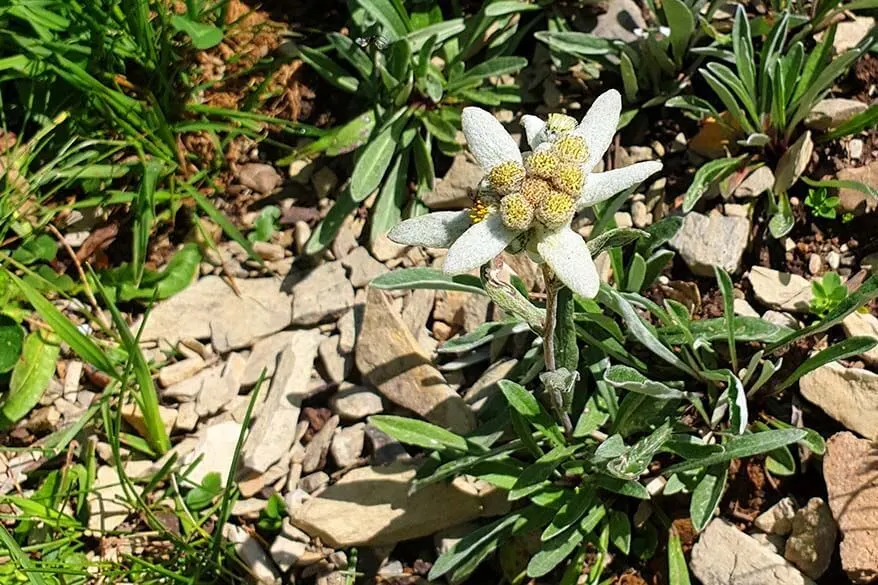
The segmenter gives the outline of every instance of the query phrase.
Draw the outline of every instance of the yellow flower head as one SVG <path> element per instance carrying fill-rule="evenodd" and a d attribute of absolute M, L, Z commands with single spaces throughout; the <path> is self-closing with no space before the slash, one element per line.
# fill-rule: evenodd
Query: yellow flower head
<path fill-rule="evenodd" d="M 500 204 L 500 211 L 504 224 L 510 229 L 518 231 L 523 231 L 528 229 L 531 225 L 534 215 L 534 208 L 521 193 L 514 193 L 503 198 Z"/>
<path fill-rule="evenodd" d="M 533 153 L 528 157 L 525 164 L 529 175 L 545 179 L 550 179 L 556 172 L 560 163 L 557 156 L 552 149 L 544 149 Z"/>
<path fill-rule="evenodd" d="M 515 191 L 525 176 L 525 169 L 519 163 L 512 161 L 506 161 L 491 168 L 488 174 L 488 180 L 491 187 L 500 194 L 505 195 Z"/>
<path fill-rule="evenodd" d="M 570 222 L 575 212 L 575 207 L 574 200 L 566 194 L 557 191 L 550 194 L 537 208 L 535 214 L 536 219 L 548 228 L 553 230 L 561 227 Z"/>
<path fill-rule="evenodd" d="M 575 119 L 567 115 L 555 113 L 552 113 L 548 115 L 546 126 L 547 133 L 561 133 L 568 132 L 576 128 L 577 123 Z"/>
<path fill-rule="evenodd" d="M 566 135 L 559 137 L 554 144 L 554 148 L 559 158 L 565 162 L 582 164 L 587 160 L 589 152 L 586 142 L 583 137 L 572 135 Z"/>
<path fill-rule="evenodd" d="M 580 165 L 567 164 L 560 167 L 554 176 L 552 180 L 553 185 L 562 191 L 575 198 L 579 197 L 585 182 L 585 173 Z"/>
<path fill-rule="evenodd" d="M 475 224 L 484 220 L 491 210 L 490 206 L 486 204 L 482 199 L 478 199 L 474 201 L 472 208 L 469 211 L 469 216 L 472 223 Z"/>
<path fill-rule="evenodd" d="M 545 181 L 541 179 L 530 177 L 526 177 L 522 183 L 520 193 L 531 205 L 535 207 L 552 192 L 551 186 Z"/>

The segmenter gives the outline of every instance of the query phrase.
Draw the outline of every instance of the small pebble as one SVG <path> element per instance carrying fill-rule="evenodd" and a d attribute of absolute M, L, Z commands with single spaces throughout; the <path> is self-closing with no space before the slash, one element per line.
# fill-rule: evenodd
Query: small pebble
<path fill-rule="evenodd" d="M 848 144 L 847 148 L 848 152 L 850 158 L 856 160 L 861 159 L 863 154 L 864 148 L 864 142 L 860 139 L 852 139 Z"/>
<path fill-rule="evenodd" d="M 818 254 L 812 253 L 809 258 L 808 268 L 810 273 L 813 275 L 817 275 L 821 271 L 822 265 L 822 258 Z"/>
<path fill-rule="evenodd" d="M 840 265 L 841 257 L 839 253 L 835 251 L 830 251 L 827 255 L 826 259 L 829 266 L 832 270 L 837 270 Z"/>

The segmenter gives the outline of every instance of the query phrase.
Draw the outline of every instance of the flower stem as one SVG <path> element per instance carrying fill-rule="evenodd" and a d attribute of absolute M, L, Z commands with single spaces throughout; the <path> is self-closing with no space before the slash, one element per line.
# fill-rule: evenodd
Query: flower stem
<path fill-rule="evenodd" d="M 557 319 L 557 301 L 558 291 L 561 285 L 556 279 L 552 269 L 546 264 L 541 264 L 546 287 L 546 311 L 543 329 L 543 338 L 544 358 L 547 372 L 556 371 L 555 342 L 555 331 Z M 572 436 L 573 428 L 569 415 L 564 408 L 564 401 L 558 389 L 549 389 L 551 403 L 568 437 Z"/>

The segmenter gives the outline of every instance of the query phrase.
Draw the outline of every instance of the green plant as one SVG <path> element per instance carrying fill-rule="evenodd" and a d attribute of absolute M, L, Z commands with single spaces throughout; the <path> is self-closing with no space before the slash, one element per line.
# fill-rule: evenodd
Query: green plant
<path fill-rule="evenodd" d="M 822 280 L 812 280 L 811 286 L 813 298 L 810 304 L 810 311 L 819 317 L 823 317 L 835 309 L 847 298 L 849 293 L 848 289 L 842 281 L 840 276 L 834 272 L 828 272 L 822 276 Z"/>
<path fill-rule="evenodd" d="M 723 36 L 715 30 L 711 23 L 717 4 L 704 1 L 670 0 L 659 4 L 648 0 L 644 6 L 648 25 L 646 29 L 636 31 L 637 37 L 634 41 L 609 40 L 590 33 L 576 31 L 553 7 L 554 17 L 550 18 L 549 30 L 536 32 L 534 37 L 547 45 L 553 54 L 573 58 L 581 62 L 592 76 L 604 76 L 609 72 L 618 78 L 607 83 L 622 86 L 627 104 L 638 109 L 662 105 L 670 98 L 680 93 L 689 85 L 691 75 L 704 58 L 699 48 L 706 39 L 720 40 Z M 622 119 L 629 119 L 635 109 Z"/>
<path fill-rule="evenodd" d="M 840 199 L 837 195 L 830 195 L 827 188 L 810 188 L 808 194 L 805 199 L 805 205 L 811 209 L 811 213 L 815 216 L 834 220 L 837 216 L 837 209 Z"/>
<path fill-rule="evenodd" d="M 836 28 L 832 26 L 827 30 L 822 40 L 808 51 L 804 41 L 790 38 L 792 22 L 789 12 L 781 13 L 767 33 L 759 53 L 755 50 L 750 22 L 743 7 L 738 5 L 730 41 L 732 48 L 716 48 L 711 51 L 719 58 L 699 70 L 725 109 L 722 115 L 711 103 L 696 96 L 680 96 L 669 101 L 667 105 L 681 108 L 701 119 L 709 117 L 726 128 L 729 135 L 742 138 L 728 144 L 728 156 L 707 163 L 698 170 L 684 198 L 684 211 L 691 210 L 712 184 L 727 177 L 738 169 L 761 161 L 774 165 L 775 183 L 769 191 L 770 231 L 774 237 L 782 237 L 792 228 L 793 219 L 787 192 L 796 183 L 809 162 L 813 147 L 811 132 L 800 129 L 806 116 L 831 89 L 834 81 L 847 72 L 874 40 L 874 31 L 857 46 L 833 58 L 832 51 Z M 859 121 L 846 129 L 856 131 Z M 731 156 L 736 150 L 743 150 L 743 154 Z M 837 130 L 826 137 L 837 138 Z M 734 63 L 734 70 L 725 64 Z"/>
<path fill-rule="evenodd" d="M 350 37 L 335 33 L 328 34 L 329 46 L 320 49 L 298 46 L 299 56 L 337 89 L 356 96 L 354 118 L 294 153 L 287 161 L 322 153 L 333 156 L 354 152 L 354 166 L 350 182 L 308 243 L 306 251 L 312 255 L 332 241 L 344 218 L 373 193 L 378 194 L 370 213 L 370 238 L 373 242 L 405 217 L 414 217 L 427 211 L 419 197 L 433 188 L 435 149 L 449 155 L 461 150 L 456 142 L 462 107 L 467 104 L 498 105 L 519 102 L 518 87 L 512 84 L 492 84 L 487 81 L 516 72 L 528 64 L 525 58 L 504 56 L 522 37 L 514 14 L 537 7 L 523 2 L 487 2 L 477 14 L 445 20 L 438 5 L 422 4 L 409 13 L 400 2 L 360 0 L 352 14 L 352 32 Z M 413 198 L 410 192 L 410 175 L 415 185 Z"/>
<path fill-rule="evenodd" d="M 555 312 L 550 301 L 542 323 L 529 325 L 544 336 L 541 356 L 532 362 L 531 375 L 516 367 L 520 382 L 500 381 L 501 396 L 481 411 L 482 425 L 466 437 L 425 422 L 394 416 L 374 416 L 371 422 L 399 440 L 430 452 L 411 487 L 416 490 L 461 474 L 477 477 L 507 492 L 512 511 L 465 537 L 435 562 L 429 578 L 447 577 L 452 583 L 462 583 L 483 560 L 525 538 L 539 540 L 539 550 L 506 574 L 509 579 L 520 571 L 533 578 L 561 574 L 565 561 L 572 556 L 566 571 L 581 571 L 580 551 L 589 543 L 599 555 L 591 569 L 599 576 L 610 549 L 645 560 L 655 554 L 659 535 L 670 528 L 664 498 L 688 493 L 690 514 L 697 531 L 705 527 L 715 512 L 726 487 L 730 460 L 766 453 L 770 472 L 785 476 L 797 472 L 790 445 L 797 444 L 818 454 L 824 451 L 823 439 L 812 430 L 794 428 L 770 416 L 766 422 L 750 420 L 749 403 L 790 388 L 802 375 L 832 361 L 856 355 L 878 343 L 872 338 L 851 338 L 819 352 L 774 382 L 783 360 L 777 354 L 797 340 L 833 326 L 859 306 L 878 296 L 878 277 L 870 277 L 854 294 L 825 313 L 822 319 L 799 331 L 734 314 L 731 279 L 719 268 L 715 273 L 724 299 L 724 317 L 694 321 L 685 305 L 667 299 L 662 306 L 636 293 L 622 293 L 604 284 L 593 301 L 559 293 Z M 392 273 L 376 278 L 371 285 L 381 288 L 433 288 L 457 290 L 477 283 L 444 279 L 435 271 L 420 269 Z M 467 334 L 466 344 L 490 343 L 494 347 L 502 329 L 494 325 Z M 481 288 L 488 295 L 512 294 L 492 280 L 484 270 Z M 637 528 L 629 519 L 644 501 L 654 513 Z M 513 322 L 528 323 L 529 311 L 512 312 Z M 685 570 L 672 546 L 673 572 Z M 463 338 L 450 342 L 462 348 Z M 554 348 L 553 360 L 544 353 Z"/>
<path fill-rule="evenodd" d="M 268 241 L 278 228 L 278 220 L 281 215 L 280 209 L 276 206 L 270 205 L 262 209 L 254 223 L 254 230 L 247 235 L 247 239 L 253 242 L 261 241 L 262 242 Z"/>

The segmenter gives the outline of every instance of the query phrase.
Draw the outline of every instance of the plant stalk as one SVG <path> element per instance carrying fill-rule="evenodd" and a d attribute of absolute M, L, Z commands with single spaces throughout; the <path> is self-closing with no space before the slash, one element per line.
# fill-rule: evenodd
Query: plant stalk
<path fill-rule="evenodd" d="M 558 292 L 561 285 L 556 279 L 552 269 L 545 263 L 541 265 L 546 288 L 546 311 L 543 329 L 543 338 L 544 358 L 547 371 L 551 372 L 557 370 L 555 351 L 555 331 L 557 320 L 557 302 Z M 569 415 L 564 408 L 564 401 L 559 390 L 547 388 L 551 402 L 567 437 L 572 436 L 573 426 Z"/>

